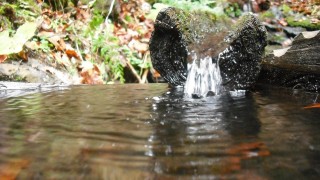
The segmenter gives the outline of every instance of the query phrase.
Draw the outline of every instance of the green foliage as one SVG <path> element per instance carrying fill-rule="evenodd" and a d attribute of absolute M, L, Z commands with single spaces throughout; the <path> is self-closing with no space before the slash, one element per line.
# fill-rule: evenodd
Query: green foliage
<path fill-rule="evenodd" d="M 52 49 L 54 45 L 49 42 L 47 38 L 41 38 L 39 48 L 44 52 L 49 53 L 51 49 Z"/>
<path fill-rule="evenodd" d="M 105 76 L 106 79 L 107 77 L 107 81 L 112 81 L 119 80 L 123 83 L 125 81 L 123 71 L 123 66 L 120 62 L 119 60 L 120 58 L 120 54 L 119 50 L 120 48 L 118 44 L 118 39 L 110 33 L 102 32 L 104 33 L 100 34 L 95 38 L 93 40 L 92 44 L 93 48 L 93 52 L 96 52 L 99 56 L 103 58 L 104 62 L 107 66 L 109 70 Z"/>
<path fill-rule="evenodd" d="M 308 16 L 304 17 L 302 14 L 298 13 L 294 13 L 290 7 L 288 5 L 284 4 L 281 7 L 281 9 L 289 26 L 298 27 L 303 27 L 310 30 L 319 30 L 320 28 L 320 23 L 312 23 L 311 18 Z"/>
<path fill-rule="evenodd" d="M 289 26 L 298 27 L 303 27 L 310 30 L 319 30 L 320 28 L 320 23 L 312 23 L 310 19 L 303 19 L 297 20 L 293 17 L 287 17 L 286 20 L 287 21 Z"/>
<path fill-rule="evenodd" d="M 280 9 L 281 9 L 284 14 L 287 15 L 290 13 L 292 13 L 292 11 L 290 7 L 288 5 L 284 4 L 283 4 Z"/>
<path fill-rule="evenodd" d="M 226 14 L 230 17 L 238 17 L 242 15 L 242 11 L 238 4 L 236 3 L 230 3 L 224 10 Z"/>
<path fill-rule="evenodd" d="M 84 31 L 84 35 L 91 39 L 92 43 L 92 47 L 91 51 L 103 59 L 103 63 L 107 66 L 106 74 L 102 75 L 107 82 L 112 81 L 119 80 L 123 83 L 125 81 L 123 71 L 123 65 L 119 62 L 120 54 L 119 50 L 120 48 L 117 37 L 112 34 L 113 29 L 112 24 L 107 23 L 107 27 L 101 30 L 101 27 L 104 26 L 104 19 L 102 15 L 96 12 L 95 12 L 90 23 L 89 24 L 88 29 Z"/>
<path fill-rule="evenodd" d="M 182 9 L 188 11 L 202 11 L 212 13 L 216 15 L 217 16 L 224 16 L 223 8 L 222 7 L 217 5 L 218 3 L 217 1 L 213 0 L 159 0 L 158 2 L 166 5 L 163 6 L 170 6 Z M 157 3 L 154 5 L 155 6 Z"/>
<path fill-rule="evenodd" d="M 266 11 L 260 14 L 260 16 L 262 19 L 271 18 L 275 18 L 275 14 L 273 12 L 269 10 L 270 11 Z"/>

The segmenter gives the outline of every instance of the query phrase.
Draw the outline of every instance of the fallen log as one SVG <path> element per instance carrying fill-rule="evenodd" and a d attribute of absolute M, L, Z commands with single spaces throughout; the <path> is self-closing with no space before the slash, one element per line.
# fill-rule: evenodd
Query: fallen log
<path fill-rule="evenodd" d="M 223 85 L 228 89 L 246 89 L 252 86 L 255 82 L 260 70 L 260 61 L 266 45 L 266 31 L 264 27 L 253 14 L 245 14 L 235 25 L 230 19 L 218 17 L 209 13 L 197 12 L 188 13 L 182 10 L 170 7 L 161 11 L 158 15 L 155 22 L 155 29 L 150 40 L 149 46 L 151 54 L 151 58 L 154 68 L 160 73 L 162 77 L 172 85 L 183 85 L 187 77 L 187 64 L 196 60 L 200 60 L 206 57 L 211 57 L 214 62 L 218 62 L 223 80 Z"/>
<path fill-rule="evenodd" d="M 320 31 L 314 31 L 310 32 L 303 32 L 293 39 L 292 46 L 284 49 L 275 50 L 264 58 L 261 63 L 261 72 L 258 79 L 257 83 L 269 84 L 278 86 L 289 87 L 296 89 L 303 89 L 309 91 L 319 91 L 320 89 Z"/>

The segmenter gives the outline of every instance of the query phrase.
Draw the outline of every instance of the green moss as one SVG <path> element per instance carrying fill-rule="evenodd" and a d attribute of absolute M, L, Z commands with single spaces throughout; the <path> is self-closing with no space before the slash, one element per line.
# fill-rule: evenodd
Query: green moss
<path fill-rule="evenodd" d="M 282 10 L 284 14 L 289 14 L 292 10 L 288 5 L 284 4 L 281 6 L 281 10 Z"/>
<path fill-rule="evenodd" d="M 266 11 L 264 12 L 259 15 L 261 19 L 274 18 L 275 18 L 275 16 L 273 12 L 269 10 L 270 11 Z"/>
<path fill-rule="evenodd" d="M 9 75 L 0 75 L 0 81 L 7 81 L 22 82 L 27 82 L 25 77 L 20 76 L 16 75 L 12 75 L 8 76 Z"/>
<path fill-rule="evenodd" d="M 310 30 L 320 30 L 320 23 L 312 23 L 310 19 L 302 19 L 297 21 L 293 18 L 295 17 L 287 17 L 286 20 L 287 21 L 289 26 L 298 27 L 303 27 Z"/>

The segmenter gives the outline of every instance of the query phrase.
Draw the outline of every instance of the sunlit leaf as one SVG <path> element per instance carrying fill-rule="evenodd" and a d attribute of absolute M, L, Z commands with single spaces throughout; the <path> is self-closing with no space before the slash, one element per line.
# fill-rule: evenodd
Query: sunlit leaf
<path fill-rule="evenodd" d="M 7 58 L 7 55 L 0 55 L 0 63 L 4 62 Z"/>
<path fill-rule="evenodd" d="M 303 108 L 306 109 L 319 108 L 320 108 L 320 103 L 316 103 L 309 105 Z"/>
<path fill-rule="evenodd" d="M 82 64 L 82 68 L 83 68 L 81 73 L 80 74 L 82 78 L 81 82 L 84 84 L 103 84 L 103 80 L 101 76 L 101 72 L 98 66 L 87 61 L 84 61 Z"/>
<path fill-rule="evenodd" d="M 35 32 L 37 28 L 37 24 L 34 22 L 26 22 L 26 23 L 22 25 L 18 28 L 16 33 L 14 37 L 16 40 L 20 40 L 21 44 L 22 42 L 23 44 L 33 36 L 34 36 Z"/>
<path fill-rule="evenodd" d="M 13 160 L 9 162 L 6 164 L 0 166 L 0 179 L 3 180 L 13 180 L 17 179 L 18 174 L 20 173 L 21 169 L 26 168 L 30 163 L 30 161 L 25 159 L 20 159 L 16 160 Z"/>
<path fill-rule="evenodd" d="M 22 50 L 22 52 L 21 50 L 18 54 L 19 57 L 25 61 L 29 60 L 28 59 L 27 53 L 26 52 Z"/>
<path fill-rule="evenodd" d="M 10 37 L 9 35 L 9 31 L 4 31 L 0 33 L 0 42 L 7 42 L 5 43 L 0 43 L 0 54 L 5 55 L 21 52 L 24 44 L 34 35 L 37 28 L 37 26 L 35 22 L 26 22 L 26 23 L 20 26 L 17 30 L 13 37 Z"/>
<path fill-rule="evenodd" d="M 73 58 L 79 59 L 80 58 L 76 51 L 71 49 L 67 49 L 66 52 L 67 56 L 70 58 L 75 57 Z"/>
<path fill-rule="evenodd" d="M 62 51 L 66 49 L 66 45 L 63 39 L 58 36 L 51 36 L 53 37 L 49 37 L 48 40 L 54 45 L 56 49 Z"/>

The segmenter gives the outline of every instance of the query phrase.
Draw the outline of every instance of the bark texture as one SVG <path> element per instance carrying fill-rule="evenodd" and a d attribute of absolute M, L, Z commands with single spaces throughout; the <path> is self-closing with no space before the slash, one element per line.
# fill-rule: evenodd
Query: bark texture
<path fill-rule="evenodd" d="M 312 32 L 303 32 L 294 39 L 291 47 L 284 49 L 276 50 L 271 54 L 264 58 L 261 65 L 262 67 L 258 82 L 261 83 L 266 83 L 274 85 L 294 88 L 307 90 L 308 91 L 320 91 L 320 31 L 314 31 Z"/>

